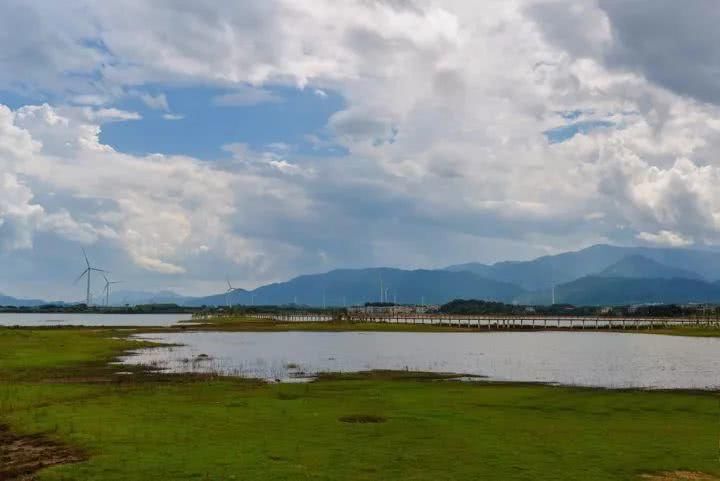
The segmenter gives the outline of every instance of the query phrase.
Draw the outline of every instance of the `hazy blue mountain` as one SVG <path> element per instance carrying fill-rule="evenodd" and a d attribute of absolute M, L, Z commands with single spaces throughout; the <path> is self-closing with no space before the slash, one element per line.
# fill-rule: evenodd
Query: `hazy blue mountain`
<path fill-rule="evenodd" d="M 224 306 L 228 304 L 233 305 L 250 305 L 253 303 L 258 304 L 252 297 L 249 291 L 239 288 L 235 288 L 232 292 L 200 297 L 189 297 L 184 300 L 183 305 L 195 307 L 200 306 Z"/>
<path fill-rule="evenodd" d="M 530 261 L 507 261 L 489 265 L 474 263 L 455 265 L 442 270 L 406 270 L 387 268 L 357 269 L 341 269 L 322 274 L 300 276 L 285 282 L 270 284 L 251 290 L 236 289 L 232 292 L 203 297 L 187 297 L 170 291 L 152 292 L 122 290 L 112 291 L 111 305 L 167 303 L 190 306 L 237 304 L 300 304 L 316 306 L 338 306 L 359 304 L 380 299 L 380 279 L 387 290 L 387 300 L 402 303 L 417 303 L 440 304 L 459 298 L 493 301 L 549 304 L 552 298 L 552 285 L 556 286 L 556 300 L 560 302 L 604 304 L 658 302 L 686 302 L 712 299 L 720 285 L 711 282 L 720 279 L 720 252 L 707 250 L 596 245 L 579 251 L 541 257 Z M 48 303 L 37 299 L 18 299 L 0 295 L 0 305 L 34 306 Z M 101 303 L 104 299 L 97 293 L 95 301 Z"/>
<path fill-rule="evenodd" d="M 676 304 L 691 303 L 720 302 L 720 284 L 696 279 L 676 278 L 666 279 L 656 278 L 652 279 L 642 278 L 587 276 L 568 283 L 558 285 L 555 289 L 556 303 L 566 303 L 576 305 L 625 305 L 655 303 Z M 523 303 L 540 304 L 549 304 L 550 293 L 546 290 L 523 295 L 518 300 Z"/>
<path fill-rule="evenodd" d="M 639 255 L 629 255 L 597 274 L 598 276 L 603 277 L 641 278 L 646 279 L 666 279 L 681 278 L 702 280 L 702 276 L 694 272 L 684 269 L 668 266 L 643 256 Z"/>
<path fill-rule="evenodd" d="M 553 284 L 560 284 L 601 272 L 629 256 L 641 256 L 671 268 L 681 269 L 696 274 L 692 276 L 712 280 L 720 279 L 720 253 L 714 251 L 668 248 L 626 247 L 603 245 L 596 245 L 578 251 L 549 256 L 545 256 L 529 261 L 500 262 L 492 265 L 476 264 L 464 264 L 447 267 L 452 271 L 469 271 L 497 281 L 514 283 L 528 290 L 541 290 L 550 288 Z"/>
<path fill-rule="evenodd" d="M 625 248 L 605 245 L 597 245 L 575 252 L 571 252 L 550 256 L 545 256 L 529 261 L 506 261 L 497 263 L 490 266 L 473 265 L 473 272 L 481 271 L 486 278 L 517 284 L 529 290 L 548 288 L 555 284 L 571 281 L 587 275 L 598 273 L 630 254 Z M 452 266 L 448 269 L 457 271 L 459 266 Z"/>
<path fill-rule="evenodd" d="M 0 306 L 32 307 L 47 304 L 47 302 L 43 300 L 37 299 L 21 299 L 13 297 L 0 294 Z"/>
<path fill-rule="evenodd" d="M 471 272 L 482 277 L 491 278 L 498 275 L 493 265 L 482 264 L 482 263 L 471 262 L 468 263 L 453 265 L 446 267 L 445 270 L 456 272 L 464 271 Z"/>
<path fill-rule="evenodd" d="M 510 302 L 524 291 L 515 285 L 486 279 L 469 272 L 454 272 L 443 270 L 406 270 L 386 268 L 374 268 L 372 269 L 349 269 L 335 270 L 324 274 L 304 275 L 285 282 L 272 284 L 260 287 L 252 291 L 234 291 L 231 296 L 231 304 L 287 304 L 294 303 L 317 306 L 325 305 L 332 306 L 352 305 L 380 300 L 380 280 L 387 291 L 387 299 L 391 301 L 395 300 L 399 303 L 420 303 L 437 304 L 444 303 L 456 298 L 475 298 Z M 224 294 L 191 300 L 190 305 L 221 305 L 225 303 Z"/>
<path fill-rule="evenodd" d="M 119 289 L 116 291 L 111 290 L 110 300 L 110 304 L 116 306 L 146 304 L 165 304 L 174 303 L 179 305 L 183 305 L 192 299 L 193 297 L 183 296 L 171 291 L 148 292 L 144 291 L 123 290 Z M 104 302 L 104 297 L 95 299 L 98 302 Z"/>

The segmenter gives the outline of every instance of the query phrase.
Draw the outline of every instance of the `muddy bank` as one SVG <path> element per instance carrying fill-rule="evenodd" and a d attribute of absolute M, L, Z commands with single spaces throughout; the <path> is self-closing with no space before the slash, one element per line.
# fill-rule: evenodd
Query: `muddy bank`
<path fill-rule="evenodd" d="M 0 481 L 30 481 L 34 479 L 34 474 L 44 468 L 56 465 L 82 461 L 85 457 L 79 450 L 62 445 L 40 434 L 25 436 L 21 436 L 11 432 L 7 426 L 0 424 Z"/>

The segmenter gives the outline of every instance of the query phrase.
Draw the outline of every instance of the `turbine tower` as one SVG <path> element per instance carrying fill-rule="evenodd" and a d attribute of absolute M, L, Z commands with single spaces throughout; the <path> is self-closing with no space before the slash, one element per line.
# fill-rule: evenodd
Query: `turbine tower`
<path fill-rule="evenodd" d="M 228 286 L 228 288 L 225 293 L 226 306 L 229 308 L 230 307 L 230 303 L 229 298 L 233 291 L 238 290 L 232 286 L 229 280 L 230 279 L 226 277 L 226 281 Z"/>
<path fill-rule="evenodd" d="M 75 281 L 75 283 L 79 282 L 84 276 L 87 276 L 86 299 L 86 303 L 88 307 L 91 302 L 91 275 L 92 271 L 105 273 L 106 271 L 91 266 L 85 251 L 83 247 L 82 251 L 86 264 L 86 268 L 83 272 Z"/>
<path fill-rule="evenodd" d="M 103 277 L 105 281 L 105 285 L 104 289 L 105 295 L 105 307 L 109 306 L 109 300 L 111 288 L 112 285 L 120 283 L 122 281 L 109 281 L 106 275 L 104 274 L 103 273 Z"/>

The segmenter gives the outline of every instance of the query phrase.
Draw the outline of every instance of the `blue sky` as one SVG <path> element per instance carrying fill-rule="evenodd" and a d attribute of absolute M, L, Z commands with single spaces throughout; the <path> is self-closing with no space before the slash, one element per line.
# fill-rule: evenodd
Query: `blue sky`
<path fill-rule="evenodd" d="M 173 115 L 181 117 L 176 120 L 166 120 L 167 111 L 149 108 L 140 98 L 130 96 L 116 104 L 118 108 L 139 113 L 143 118 L 137 121 L 112 123 L 105 126 L 101 136 L 102 141 L 122 151 L 137 154 L 159 153 L 195 156 L 201 158 L 216 158 L 230 155 L 221 146 L 236 142 L 245 143 L 256 150 L 274 143 L 282 143 L 292 146 L 295 153 L 317 155 L 339 152 L 326 149 L 314 149 L 307 139 L 308 135 L 324 136 L 323 130 L 330 116 L 344 107 L 343 98 L 332 92 L 317 93 L 312 89 L 302 89 L 286 87 L 267 87 L 274 100 L 253 105 L 219 105 L 212 99 L 232 92 L 225 89 L 203 87 L 167 88 L 151 86 L 144 91 L 151 95 L 165 95 Z"/>
<path fill-rule="evenodd" d="M 83 291 L 73 284 L 85 248 L 96 263 L 138 290 L 174 290 L 189 295 L 223 291 L 226 277 L 242 288 L 335 268 L 379 266 L 431 268 L 466 262 L 531 258 L 599 243 L 713 247 L 720 242 L 719 94 L 714 73 L 720 66 L 715 50 L 700 46 L 716 44 L 718 13 L 699 2 L 686 8 L 638 0 L 644 16 L 616 1 L 533 0 L 470 2 L 278 0 L 199 4 L 68 0 L 61 2 L 0 0 L 0 201 L 0 293 L 74 301 Z M 674 26 L 673 49 L 665 48 L 666 32 L 653 24 Z"/>
<path fill-rule="evenodd" d="M 571 139 L 579 133 L 585 134 L 589 133 L 598 128 L 609 128 L 615 126 L 612 122 L 601 120 L 590 120 L 586 121 L 574 122 L 556 127 L 543 132 L 551 143 L 560 143 Z M 574 115 L 572 118 L 576 118 Z"/>

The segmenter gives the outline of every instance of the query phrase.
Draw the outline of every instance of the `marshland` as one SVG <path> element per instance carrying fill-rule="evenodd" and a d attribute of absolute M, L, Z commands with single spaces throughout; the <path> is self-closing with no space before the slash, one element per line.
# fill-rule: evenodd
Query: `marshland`
<path fill-rule="evenodd" d="M 717 462 L 719 400 L 715 344 L 720 338 L 609 333 L 541 332 L 433 332 L 400 332 L 374 331 L 354 332 L 332 322 L 305 324 L 300 332 L 276 323 L 274 333 L 266 320 L 223 319 L 221 332 L 209 324 L 154 328 L 70 327 L 0 328 L 0 421 L 5 433 L 0 480 L 28 475 L 40 480 L 141 480 L 151 473 L 159 479 L 187 480 L 206 479 L 462 479 L 473 478 L 555 480 L 638 480 L 651 475 L 683 476 L 682 472 L 702 473 L 709 479 L 720 474 Z M 589 348 L 606 351 L 605 382 L 592 378 L 591 364 L 581 362 L 567 379 L 519 379 L 530 383 L 496 375 L 497 368 L 558 374 L 559 365 L 548 352 L 559 349 L 563 357 L 574 350 L 598 361 L 598 354 Z M 666 357 L 665 373 L 684 384 L 663 384 L 662 367 L 638 360 L 653 355 L 645 340 L 659 341 L 659 349 L 679 355 Z M 303 383 L 283 382 L 285 373 L 313 374 Z M 448 364 L 446 359 L 462 359 L 471 352 L 477 353 L 472 364 Z M 18 439 L 32 440 L 38 448 L 18 450 Z M 634 379 L 656 379 L 656 385 L 626 383 Z M 173 356 L 151 360 L 142 357 L 170 352 Z M 407 363 L 425 353 L 425 364 Z M 584 376 L 594 388 L 579 386 Z M 272 346 L 257 339 L 264 336 L 273 341 Z M 193 337 L 213 341 L 198 345 Z M 641 363 L 619 370 L 625 362 Z M 263 376 L 257 365 L 269 367 Z"/>

